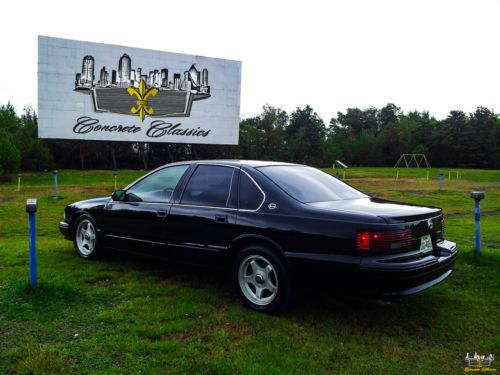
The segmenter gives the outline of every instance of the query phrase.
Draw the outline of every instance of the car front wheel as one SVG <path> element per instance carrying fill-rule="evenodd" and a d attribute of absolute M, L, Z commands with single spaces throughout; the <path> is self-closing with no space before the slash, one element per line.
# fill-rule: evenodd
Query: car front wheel
<path fill-rule="evenodd" d="M 243 303 L 252 309 L 263 312 L 276 312 L 283 309 L 289 305 L 292 299 L 292 286 L 287 268 L 283 260 L 271 250 L 266 247 L 254 245 L 246 248 L 239 253 L 235 262 L 234 275 L 236 287 L 239 296 Z"/>
<path fill-rule="evenodd" d="M 78 220 L 76 224 L 73 237 L 75 250 L 79 256 L 86 259 L 93 258 L 97 257 L 100 253 L 100 247 L 98 246 L 97 229 L 95 223 L 91 217 L 86 215 L 82 215 Z"/>

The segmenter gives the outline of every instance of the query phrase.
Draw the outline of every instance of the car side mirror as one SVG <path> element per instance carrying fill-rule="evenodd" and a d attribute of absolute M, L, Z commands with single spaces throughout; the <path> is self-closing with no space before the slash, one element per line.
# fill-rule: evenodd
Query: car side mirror
<path fill-rule="evenodd" d="M 113 201 L 124 201 L 126 196 L 126 194 L 125 190 L 117 190 L 113 192 L 112 197 L 111 197 Z"/>

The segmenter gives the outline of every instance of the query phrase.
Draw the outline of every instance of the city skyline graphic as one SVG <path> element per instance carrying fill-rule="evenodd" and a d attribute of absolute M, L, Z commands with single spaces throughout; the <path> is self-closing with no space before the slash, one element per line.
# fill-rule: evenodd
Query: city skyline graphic
<path fill-rule="evenodd" d="M 118 59 L 118 69 L 111 70 L 111 76 L 104 65 L 99 72 L 99 80 L 95 80 L 95 60 L 92 55 L 83 56 L 81 72 L 75 74 L 75 91 L 83 93 L 91 93 L 95 112 L 108 112 L 138 116 L 142 122 L 145 117 L 189 117 L 193 101 L 207 99 L 211 96 L 208 81 L 208 70 L 204 68 L 200 72 L 193 63 L 188 70 L 184 71 L 183 77 L 180 73 L 174 73 L 169 81 L 169 69 L 165 67 L 161 69 L 150 70 L 146 75 L 140 66 L 132 70 L 132 61 L 129 55 L 125 53 Z"/>

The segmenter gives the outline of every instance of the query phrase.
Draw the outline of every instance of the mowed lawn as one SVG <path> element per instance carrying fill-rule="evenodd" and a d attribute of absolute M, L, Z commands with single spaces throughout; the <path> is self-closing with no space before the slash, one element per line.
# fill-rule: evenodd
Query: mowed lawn
<path fill-rule="evenodd" d="M 461 362 L 467 351 L 500 356 L 500 171 L 460 170 L 461 179 L 446 170 L 431 170 L 427 181 L 426 170 L 401 169 L 398 181 L 393 168 L 352 168 L 346 174 L 347 182 L 363 191 L 378 197 L 443 207 L 446 218 L 446 238 L 458 242 L 460 250 L 454 273 L 444 282 L 430 290 L 397 303 L 386 304 L 354 297 L 335 297 L 324 291 L 302 291 L 294 308 L 285 314 L 274 316 L 253 312 L 241 306 L 223 274 L 219 271 L 115 254 L 98 261 L 85 261 L 77 258 L 71 242 L 62 239 L 57 226 L 62 216 L 64 206 L 74 201 L 111 194 L 114 184 L 113 171 L 62 171 L 60 177 L 60 200 L 53 199 L 52 175 L 48 173 L 23 174 L 21 192 L 16 191 L 17 180 L 0 184 L 0 373 L 29 374 L 49 373 L 154 374 L 417 374 L 462 374 L 464 366 Z M 35 291 L 29 288 L 27 221 L 24 206 L 27 197 L 37 197 L 39 201 L 38 226 L 38 265 L 40 286 Z M 479 257 L 474 254 L 473 245 L 474 227 L 473 202 L 469 197 L 470 190 L 485 190 L 486 198 L 482 203 L 483 252 Z M 118 186 L 125 186 L 145 171 L 118 171 Z M 440 171 L 445 174 L 443 193 L 438 191 L 437 175 Z"/>

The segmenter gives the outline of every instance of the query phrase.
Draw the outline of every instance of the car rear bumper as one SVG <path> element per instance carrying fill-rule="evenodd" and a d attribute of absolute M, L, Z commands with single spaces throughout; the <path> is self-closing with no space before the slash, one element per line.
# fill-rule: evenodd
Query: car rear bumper
<path fill-rule="evenodd" d="M 457 245 L 447 240 L 436 244 L 432 254 L 423 254 L 417 251 L 410 253 L 378 256 L 351 257 L 321 254 L 286 254 L 292 268 L 292 276 L 301 283 L 305 278 L 312 280 L 314 284 L 320 283 L 322 288 L 326 287 L 336 293 L 341 293 L 345 292 L 387 298 L 394 298 L 412 295 L 432 287 L 447 278 L 452 272 L 452 267 L 457 255 Z"/>
<path fill-rule="evenodd" d="M 71 240 L 71 237 L 69 227 L 69 223 L 68 223 L 65 221 L 61 221 L 59 224 L 59 229 L 60 231 L 63 235 L 65 239 L 70 240 Z"/>
<path fill-rule="evenodd" d="M 412 295 L 427 289 L 437 284 L 447 278 L 452 272 L 452 267 L 458 253 L 456 244 L 446 240 L 436 244 L 433 254 L 423 255 L 418 252 L 390 257 L 373 258 L 369 257 L 362 259 L 360 266 L 360 278 L 365 281 L 369 286 L 368 291 L 385 297 L 402 297 Z"/>

